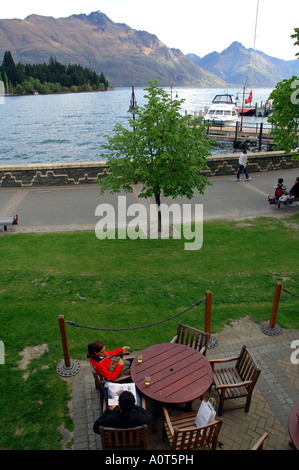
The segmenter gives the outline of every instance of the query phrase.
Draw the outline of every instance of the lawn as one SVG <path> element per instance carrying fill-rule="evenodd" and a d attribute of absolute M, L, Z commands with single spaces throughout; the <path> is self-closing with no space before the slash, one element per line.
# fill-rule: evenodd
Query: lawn
<path fill-rule="evenodd" d="M 184 251 L 184 240 L 98 240 L 93 232 L 6 235 L 0 238 L 1 275 L 0 280 L 1 327 L 0 340 L 5 344 L 5 364 L 0 365 L 1 396 L 0 401 L 1 428 L 0 433 L 0 449 L 59 449 L 61 436 L 58 428 L 62 421 L 69 430 L 73 425 L 68 415 L 67 403 L 70 391 L 67 382 L 56 375 L 56 367 L 63 357 L 58 320 L 60 313 L 69 321 L 95 328 L 112 328 L 117 331 L 99 331 L 66 325 L 71 358 L 85 360 L 87 343 L 99 339 L 103 340 L 109 349 L 127 344 L 134 350 L 141 349 L 155 343 L 168 341 L 173 337 L 178 321 L 200 329 L 204 329 L 204 303 L 175 318 L 153 326 L 135 329 L 134 327 L 155 323 L 181 312 L 203 298 L 207 290 L 212 291 L 212 334 L 220 331 L 226 323 L 247 315 L 257 323 L 270 319 L 275 285 L 279 280 L 287 290 L 299 295 L 299 272 L 297 261 L 299 243 L 298 230 L 299 214 L 295 216 L 282 219 L 261 218 L 239 222 L 205 222 L 203 247 L 197 251 Z M 282 291 L 277 322 L 284 328 L 299 328 L 298 298 Z M 48 350 L 28 365 L 29 377 L 23 378 L 24 370 L 19 369 L 20 354 L 26 346 L 48 345 Z"/>

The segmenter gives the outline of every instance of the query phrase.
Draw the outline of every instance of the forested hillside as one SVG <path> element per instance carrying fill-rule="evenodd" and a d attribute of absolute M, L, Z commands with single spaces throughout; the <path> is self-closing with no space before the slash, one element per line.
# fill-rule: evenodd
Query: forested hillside
<path fill-rule="evenodd" d="M 6 51 L 0 69 L 0 80 L 4 81 L 5 92 L 8 94 L 17 94 L 17 95 L 38 93 L 43 94 L 65 92 L 102 91 L 108 90 L 109 84 L 102 72 L 100 75 L 89 69 L 77 64 L 64 65 L 58 62 L 56 58 L 50 57 L 48 64 L 44 63 L 38 64 L 27 64 L 15 63 L 10 51 Z"/>

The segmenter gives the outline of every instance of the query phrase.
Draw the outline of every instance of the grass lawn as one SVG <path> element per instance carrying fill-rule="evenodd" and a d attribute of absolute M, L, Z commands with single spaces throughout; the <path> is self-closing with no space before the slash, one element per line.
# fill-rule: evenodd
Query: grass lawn
<path fill-rule="evenodd" d="M 287 290 L 299 295 L 299 270 L 297 262 L 299 244 L 298 229 L 299 219 L 298 215 L 282 219 L 261 218 L 239 222 L 208 222 L 204 224 L 204 240 L 202 249 L 197 251 L 184 251 L 184 240 L 98 240 L 93 232 L 82 232 L 51 234 L 17 234 L 0 237 L 1 273 L 0 280 L 1 328 L 0 340 L 5 344 L 5 364 L 0 365 L 1 396 L 0 401 L 1 428 L 0 433 L 0 449 L 59 449 L 61 436 L 58 428 L 62 421 L 69 430 L 73 426 L 68 416 L 69 386 L 56 373 L 56 367 L 63 357 L 58 320 L 58 315 L 63 314 L 66 320 L 97 328 L 130 328 L 160 321 L 184 310 L 204 297 L 206 291 L 211 290 L 213 295 L 212 314 L 212 334 L 231 321 L 248 315 L 255 323 L 270 319 L 276 282 L 280 281 Z M 85 360 L 87 344 L 97 339 L 103 340 L 109 349 L 125 345 L 141 349 L 158 342 L 168 342 L 174 335 L 178 321 L 200 329 L 204 329 L 204 303 L 174 319 L 151 327 L 122 331 L 98 331 L 66 325 L 71 358 Z M 299 328 L 298 299 L 282 291 L 277 321 L 283 328 Z M 47 344 L 47 351 L 28 365 L 29 376 L 25 379 L 18 366 L 23 348 Z"/>

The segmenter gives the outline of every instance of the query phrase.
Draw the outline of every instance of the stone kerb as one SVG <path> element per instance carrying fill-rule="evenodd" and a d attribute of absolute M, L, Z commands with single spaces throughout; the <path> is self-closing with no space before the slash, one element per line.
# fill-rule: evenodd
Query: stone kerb
<path fill-rule="evenodd" d="M 63 163 L 16 165 L 0 165 L 0 187 L 20 187 L 69 185 L 94 184 L 98 178 L 107 177 L 108 167 L 106 161 L 99 161 L 97 162 L 83 162 Z M 248 154 L 248 163 L 250 172 L 261 172 L 294 168 L 299 167 L 299 161 L 293 160 L 291 154 L 285 155 L 283 151 L 276 152 L 263 152 Z M 238 166 L 239 152 L 234 154 L 216 155 L 207 158 L 207 163 L 208 169 L 203 172 L 208 176 L 235 175 L 238 170 Z"/>

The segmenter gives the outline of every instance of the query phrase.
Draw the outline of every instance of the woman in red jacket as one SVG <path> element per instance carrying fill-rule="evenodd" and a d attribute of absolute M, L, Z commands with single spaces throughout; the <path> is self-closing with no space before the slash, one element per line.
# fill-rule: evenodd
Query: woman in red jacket
<path fill-rule="evenodd" d="M 119 358 L 115 364 L 115 358 L 111 361 L 112 356 L 117 356 L 128 351 L 131 347 L 125 346 L 112 351 L 106 352 L 106 348 L 104 343 L 100 341 L 96 341 L 89 344 L 88 347 L 88 351 L 87 355 L 90 360 L 92 366 L 96 373 L 100 375 L 105 379 L 112 382 L 120 375 L 123 369 L 124 363 L 123 359 Z"/>

